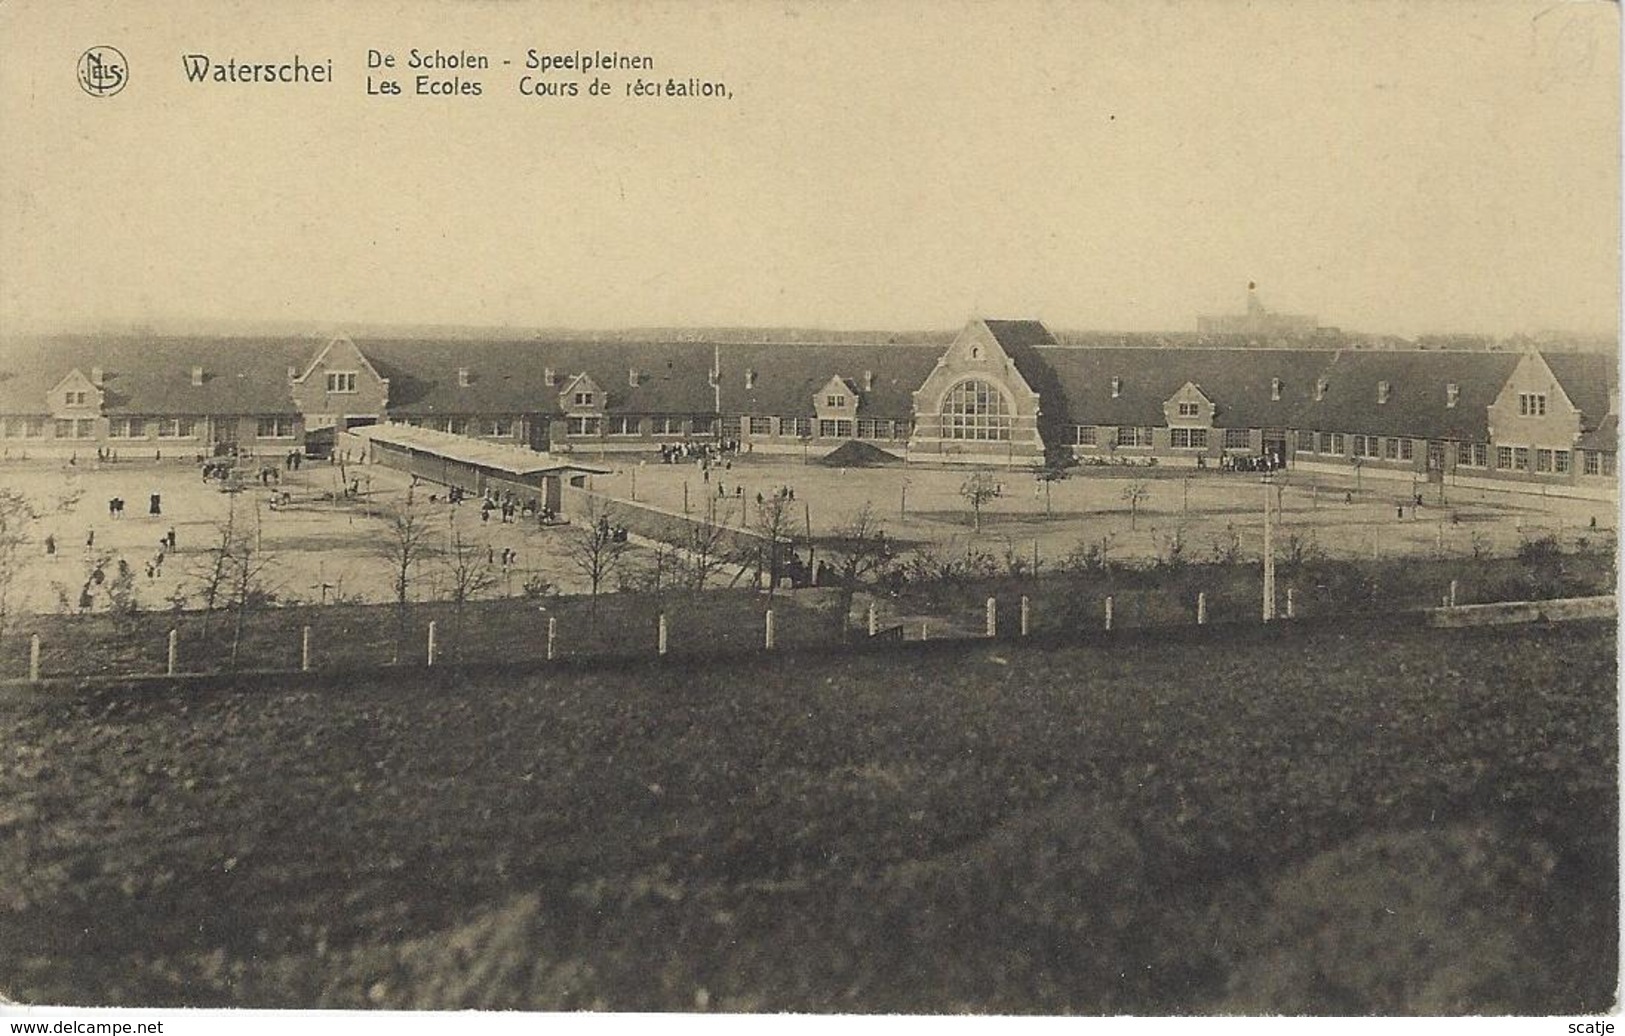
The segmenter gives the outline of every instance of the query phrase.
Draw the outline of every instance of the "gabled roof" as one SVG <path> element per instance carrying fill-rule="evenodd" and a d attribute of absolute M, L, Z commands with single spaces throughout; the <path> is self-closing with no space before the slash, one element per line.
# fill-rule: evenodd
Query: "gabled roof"
<path fill-rule="evenodd" d="M 390 378 L 390 413 L 405 416 L 437 414 L 561 413 L 559 398 L 570 378 L 587 373 L 607 396 L 606 412 L 693 414 L 713 411 L 715 396 L 708 379 L 713 357 L 712 346 L 700 343 L 554 342 L 531 340 L 434 342 L 379 340 L 357 342 L 382 375 Z M 469 371 L 470 385 L 459 387 L 457 373 L 461 367 Z M 639 384 L 634 388 L 627 377 L 631 369 L 640 371 Z M 555 372 L 554 384 L 546 384 L 547 370 Z"/>
<path fill-rule="evenodd" d="M 1598 353 L 1559 352 L 1542 350 L 1540 354 L 1562 386 L 1569 399 L 1582 413 L 1582 428 L 1596 428 L 1609 412 L 1611 394 L 1618 391 L 1619 364 L 1617 356 Z"/>
<path fill-rule="evenodd" d="M 723 413 L 769 416 L 814 416 L 814 397 L 835 377 L 845 380 L 858 398 L 857 416 L 907 419 L 913 415 L 913 392 L 923 383 L 944 351 L 938 345 L 774 345 L 722 345 L 720 391 Z M 864 371 L 872 373 L 871 389 L 864 391 Z M 752 387 L 746 388 L 746 370 L 754 372 Z"/>
<path fill-rule="evenodd" d="M 1324 400 L 1308 402 L 1299 413 L 1297 428 L 1472 441 L 1488 441 L 1487 407 L 1494 401 L 1519 363 L 1518 354 L 1456 351 L 1337 352 L 1324 372 L 1329 385 Z M 1378 404 L 1378 382 L 1390 382 L 1388 403 Z M 1459 388 L 1455 407 L 1448 406 L 1448 385 Z"/>
<path fill-rule="evenodd" d="M 1032 350 L 1036 359 L 1050 368 L 1063 399 L 1058 402 L 1041 390 L 1041 406 L 1048 415 L 1054 406 L 1065 405 L 1065 420 L 1077 424 L 1152 426 L 1165 424 L 1164 403 L 1190 381 L 1215 405 L 1214 424 L 1219 427 L 1291 428 L 1299 406 L 1311 400 L 1315 379 L 1331 357 L 1328 353 L 1312 350 L 1089 348 L 1054 347 Z M 1273 378 L 1281 378 L 1281 400 L 1270 398 Z M 1112 397 L 1112 378 L 1120 378 L 1119 395 Z"/>
<path fill-rule="evenodd" d="M 288 367 L 303 368 L 322 343 L 310 338 L 188 338 L 123 335 L 83 335 L 7 340 L 0 349 L 0 413 L 47 414 L 47 394 L 75 368 L 85 373 L 98 366 L 103 369 L 104 415 L 169 415 L 289 414 L 297 412 L 287 382 Z M 205 369 L 204 383 L 198 387 L 190 382 L 194 366 Z"/>
<path fill-rule="evenodd" d="M 1034 320 L 1011 320 L 987 319 L 981 321 L 988 329 L 1000 346 L 1007 350 L 1024 347 L 1056 345 L 1056 339 L 1042 322 Z"/>
<path fill-rule="evenodd" d="M 1595 428 L 1583 433 L 1576 442 L 1576 449 L 1600 452 L 1618 451 L 1618 419 L 1617 415 L 1609 414 Z"/>

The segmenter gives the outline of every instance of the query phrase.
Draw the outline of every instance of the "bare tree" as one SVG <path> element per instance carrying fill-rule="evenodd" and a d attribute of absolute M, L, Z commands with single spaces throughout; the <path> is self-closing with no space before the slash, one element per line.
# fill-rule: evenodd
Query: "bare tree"
<path fill-rule="evenodd" d="M 598 597 L 603 584 L 617 571 L 630 547 L 623 532 L 613 524 L 613 510 L 593 500 L 589 505 L 583 522 L 567 545 L 566 556 L 589 581 L 591 592 L 591 618 L 596 622 Z"/>
<path fill-rule="evenodd" d="M 274 556 L 262 549 L 258 514 L 256 510 L 254 528 L 238 528 L 226 552 L 227 564 L 226 603 L 233 616 L 233 626 L 229 666 L 234 670 L 238 668 L 240 650 L 249 611 L 274 602 L 274 593 L 266 579 L 277 563 Z"/>
<path fill-rule="evenodd" d="M 966 499 L 973 512 L 973 521 L 974 529 L 978 534 L 981 530 L 981 513 L 984 505 L 999 494 L 999 487 L 995 478 L 987 472 L 977 471 L 967 478 L 960 487 L 960 495 Z"/>
<path fill-rule="evenodd" d="M 206 640 L 209 634 L 213 616 L 225 599 L 231 568 L 231 561 L 238 537 L 235 493 L 229 497 L 229 508 L 225 520 L 215 524 L 213 539 L 198 568 L 195 577 L 204 609 L 202 636 Z"/>
<path fill-rule="evenodd" d="M 489 591 L 498 584 L 498 574 L 490 563 L 489 548 L 484 548 L 466 536 L 456 519 L 457 511 L 453 509 L 447 548 L 440 559 L 448 580 L 447 594 L 453 606 L 452 656 L 461 659 L 466 606 L 469 601 Z"/>
<path fill-rule="evenodd" d="M 795 546 L 794 514 L 787 494 L 780 490 L 759 503 L 750 527 L 759 539 L 750 549 L 754 557 L 745 559 L 754 562 L 759 575 L 766 574 L 768 586 L 768 606 L 771 607 L 785 561 Z"/>
<path fill-rule="evenodd" d="M 0 637 L 4 636 L 11 609 L 12 592 L 23 563 L 23 554 L 30 540 L 30 526 L 37 516 L 27 499 L 18 492 L 10 489 L 0 489 Z"/>
<path fill-rule="evenodd" d="M 730 560 L 728 546 L 731 534 L 726 527 L 732 516 L 732 508 L 724 508 L 719 515 L 715 512 L 705 521 L 689 521 L 683 538 L 684 566 L 687 572 L 689 588 L 699 591 L 704 589 L 711 576 L 727 565 Z"/>
<path fill-rule="evenodd" d="M 830 570 L 837 589 L 836 613 L 841 639 L 847 637 L 849 613 L 858 588 L 862 583 L 891 564 L 897 557 L 895 545 L 887 535 L 882 522 L 876 518 L 869 504 L 865 503 L 862 507 L 838 527 L 823 543 L 826 554 L 830 557 Z"/>
<path fill-rule="evenodd" d="M 1150 492 L 1148 484 L 1143 481 L 1133 481 L 1126 486 L 1121 495 L 1122 499 L 1130 505 L 1131 511 L 1131 530 L 1137 528 L 1137 517 L 1138 507 L 1149 498 Z"/>
<path fill-rule="evenodd" d="M 394 662 L 401 662 L 407 641 L 412 584 L 421 561 L 431 553 L 431 532 L 427 518 L 414 504 L 410 494 L 405 503 L 389 512 L 386 521 L 386 534 L 377 544 L 377 553 L 390 565 L 392 594 L 395 602 L 396 630 Z"/>

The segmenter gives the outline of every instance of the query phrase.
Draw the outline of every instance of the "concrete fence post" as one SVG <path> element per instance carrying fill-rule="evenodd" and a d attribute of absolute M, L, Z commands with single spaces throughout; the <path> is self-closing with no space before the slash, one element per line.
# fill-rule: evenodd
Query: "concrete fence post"
<path fill-rule="evenodd" d="M 1289 587 L 1286 592 L 1286 618 L 1291 619 L 1295 618 L 1295 589 Z"/>
<path fill-rule="evenodd" d="M 1020 636 L 1025 637 L 1029 636 L 1030 626 L 1030 603 L 1028 595 L 1022 595 L 1020 599 Z"/>
<path fill-rule="evenodd" d="M 178 630 L 173 628 L 168 632 L 167 645 L 167 662 L 166 675 L 173 676 L 177 672 L 178 649 Z"/>
<path fill-rule="evenodd" d="M 765 650 L 773 650 L 775 646 L 775 636 L 774 613 L 771 609 L 765 610 L 764 635 Z"/>
<path fill-rule="evenodd" d="M 301 637 L 301 671 L 310 671 L 311 626 L 305 624 L 302 628 Z"/>
<path fill-rule="evenodd" d="M 435 620 L 431 620 L 428 625 L 427 644 L 427 656 L 426 654 L 427 665 L 431 666 L 435 664 L 436 658 L 436 638 L 437 628 Z"/>
<path fill-rule="evenodd" d="M 876 603 L 872 602 L 868 605 L 867 614 L 867 628 L 868 636 L 872 638 L 878 634 L 878 618 Z"/>
<path fill-rule="evenodd" d="M 1104 624 L 1105 630 L 1109 632 L 1113 627 L 1114 598 L 1109 594 L 1105 599 Z"/>
<path fill-rule="evenodd" d="M 1447 606 L 1456 608 L 1458 599 L 1458 580 L 1451 579 L 1449 586 L 1447 602 Z"/>
<path fill-rule="evenodd" d="M 997 621 L 996 598 L 988 597 L 985 604 L 985 634 L 987 638 L 995 638 L 997 633 Z"/>
<path fill-rule="evenodd" d="M 1207 620 L 1207 604 L 1205 592 L 1199 592 L 1197 599 L 1196 621 L 1198 625 L 1205 625 Z"/>
<path fill-rule="evenodd" d="M 668 631 L 667 618 L 663 612 L 658 616 L 657 635 L 657 651 L 658 655 L 663 656 L 667 655 L 668 645 Z"/>
<path fill-rule="evenodd" d="M 40 654 L 41 644 L 39 634 L 33 634 L 30 640 L 29 663 L 29 681 L 34 682 L 40 681 Z"/>
<path fill-rule="evenodd" d="M 554 661 L 556 657 L 557 623 L 557 617 L 549 617 L 547 624 L 546 649 L 546 661 Z"/>

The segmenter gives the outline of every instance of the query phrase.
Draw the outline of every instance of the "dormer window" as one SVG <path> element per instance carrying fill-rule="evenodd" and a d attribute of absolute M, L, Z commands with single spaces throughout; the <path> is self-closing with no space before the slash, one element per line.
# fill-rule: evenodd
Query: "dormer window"
<path fill-rule="evenodd" d="M 845 408 L 847 405 L 847 397 L 842 394 L 827 394 L 825 402 L 827 408 L 836 409 Z"/>
<path fill-rule="evenodd" d="M 1447 383 L 1446 390 L 1446 404 L 1447 408 L 1454 408 L 1457 404 L 1460 392 L 1458 383 Z"/>
<path fill-rule="evenodd" d="M 1391 385 L 1389 381 L 1378 381 L 1377 392 L 1377 400 L 1378 404 L 1386 404 L 1389 400 L 1391 393 Z"/>
<path fill-rule="evenodd" d="M 1119 398 L 1121 393 L 1122 379 L 1117 377 L 1112 377 L 1110 384 L 1112 398 Z"/>
<path fill-rule="evenodd" d="M 580 407 L 589 407 L 593 405 L 594 399 L 594 394 L 590 391 L 576 391 L 573 396 L 573 405 Z"/>
<path fill-rule="evenodd" d="M 1279 377 L 1271 378 L 1271 401 L 1278 401 L 1281 399 L 1282 381 Z"/>
<path fill-rule="evenodd" d="M 1200 416 L 1200 407 L 1198 403 L 1194 402 L 1181 402 L 1177 404 L 1177 412 L 1180 417 L 1196 417 Z"/>
<path fill-rule="evenodd" d="M 1314 397 L 1315 401 L 1319 401 L 1323 400 L 1327 392 L 1329 385 L 1328 380 L 1323 377 L 1316 380 Z"/>

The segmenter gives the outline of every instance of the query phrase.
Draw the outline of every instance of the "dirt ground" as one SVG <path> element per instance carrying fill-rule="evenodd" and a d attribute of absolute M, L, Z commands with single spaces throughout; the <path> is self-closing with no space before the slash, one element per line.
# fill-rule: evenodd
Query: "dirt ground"
<path fill-rule="evenodd" d="M 1179 536 L 1187 560 L 1208 560 L 1237 541 L 1241 557 L 1260 557 L 1265 495 L 1271 493 L 1277 552 L 1295 535 L 1327 557 L 1506 555 L 1527 538 L 1552 533 L 1571 546 L 1581 537 L 1611 536 L 1618 520 L 1614 506 L 1588 501 L 1445 486 L 1441 503 L 1440 486 L 1379 479 L 1278 472 L 1268 491 L 1257 474 L 1144 469 L 1131 476 L 1076 468 L 1069 478 L 1045 485 L 1023 470 L 991 471 L 1002 492 L 983 506 L 979 534 L 969 504 L 959 492 L 969 472 L 950 469 L 835 469 L 786 460 L 746 458 L 703 474 L 695 464 L 625 461 L 613 475 L 592 477 L 592 489 L 680 512 L 709 513 L 733 526 L 754 521 L 757 493 L 769 496 L 784 486 L 794 490 L 797 526 L 828 534 L 867 503 L 895 538 L 951 551 L 973 548 L 1000 556 L 1011 550 L 1054 562 L 1082 545 L 1106 540 L 1109 557 L 1126 561 L 1155 559 Z M 1143 486 L 1144 495 L 1133 509 L 1126 495 L 1131 485 Z M 1423 506 L 1415 508 L 1413 492 L 1423 493 Z"/>
<path fill-rule="evenodd" d="M 296 472 L 283 471 L 274 495 L 289 494 L 289 503 L 270 507 L 273 490 L 255 481 L 238 493 L 223 492 L 218 481 L 204 482 L 194 462 L 143 462 L 75 465 L 13 462 L 0 467 L 0 485 L 22 490 L 39 511 L 12 602 L 21 611 L 54 612 L 74 609 L 82 587 L 99 562 L 110 577 L 121 558 L 135 571 L 136 597 L 142 609 L 169 607 L 178 595 L 189 607 L 198 605 L 196 575 L 229 515 L 259 529 L 259 545 L 274 561 L 265 580 L 281 601 L 383 601 L 393 599 L 390 564 L 380 550 L 387 542 L 388 526 L 380 513 L 404 501 L 409 480 L 405 475 L 382 467 L 348 465 L 346 475 L 359 480 L 357 496 L 344 499 L 337 466 L 310 462 Z M 448 505 L 433 486 L 419 486 L 415 498 L 448 537 L 454 519 L 469 539 L 487 549 L 499 570 L 497 593 L 522 594 L 527 581 L 539 576 L 565 592 L 586 592 L 587 581 L 564 554 L 573 526 L 540 527 L 534 520 L 504 524 L 496 514 L 484 522 L 475 504 Z M 416 599 L 437 599 L 446 580 L 438 564 L 421 563 L 410 595 Z M 156 566 L 161 541 L 173 528 L 177 546 Z M 126 502 L 122 517 L 111 517 L 108 502 L 117 496 Z M 159 494 L 161 514 L 150 514 L 150 495 Z M 503 549 L 518 552 L 515 562 L 501 566 Z M 55 538 L 56 556 L 46 554 L 46 536 Z"/>
<path fill-rule="evenodd" d="M 757 495 L 793 489 L 799 525 L 827 534 L 867 503 L 897 540 L 950 553 L 972 549 L 995 555 L 1037 556 L 1048 566 L 1086 545 L 1102 545 L 1114 561 L 1149 560 L 1165 555 L 1177 538 L 1187 560 L 1207 560 L 1226 550 L 1241 558 L 1260 556 L 1264 496 L 1276 496 L 1277 551 L 1296 541 L 1328 557 L 1506 555 L 1527 538 L 1554 532 L 1567 544 L 1613 535 L 1617 514 L 1609 505 L 1520 493 L 1475 491 L 1422 485 L 1424 505 L 1416 509 L 1408 483 L 1283 473 L 1268 490 L 1254 474 L 1149 470 L 1129 477 L 1084 470 L 1047 486 L 1021 470 L 993 472 L 1001 493 L 984 505 L 979 533 L 960 488 L 968 472 L 948 469 L 830 469 L 791 460 L 741 458 L 705 474 L 694 464 L 665 465 L 656 458 L 611 459 L 616 473 L 592 478 L 589 487 L 608 496 L 699 514 L 736 526 L 754 519 Z M 230 513 L 258 526 L 261 547 L 276 558 L 269 582 L 281 600 L 390 600 L 390 563 L 379 554 L 388 528 L 378 513 L 405 499 L 407 476 L 381 467 L 348 466 L 359 492 L 353 499 L 332 499 L 341 486 L 339 468 L 318 462 L 284 475 L 276 491 L 290 496 L 288 504 L 270 507 L 271 490 L 256 483 L 234 494 L 201 479 L 194 462 L 10 463 L 0 466 L 0 484 L 23 490 L 40 513 L 12 601 L 23 612 L 70 611 L 98 561 L 111 572 L 121 557 L 136 573 L 136 594 L 143 609 L 196 601 L 195 572 Z M 573 527 L 540 528 L 535 522 L 482 522 L 474 506 L 451 507 L 441 500 L 426 506 L 486 549 L 502 571 L 497 593 L 518 594 L 537 576 L 563 592 L 585 592 L 588 584 L 565 554 Z M 444 579 L 438 565 L 425 563 L 414 578 L 414 598 L 438 598 Z M 178 547 L 147 574 L 169 529 L 174 528 Z M 107 502 L 117 496 L 127 502 L 122 517 L 110 517 Z M 1132 510 L 1126 493 L 1137 484 L 1144 494 Z M 517 561 L 500 568 L 503 549 L 517 551 Z M 161 514 L 149 514 L 152 493 L 161 497 Z M 44 549 L 48 534 L 58 547 L 53 558 Z M 419 487 L 420 502 L 434 488 Z"/>

